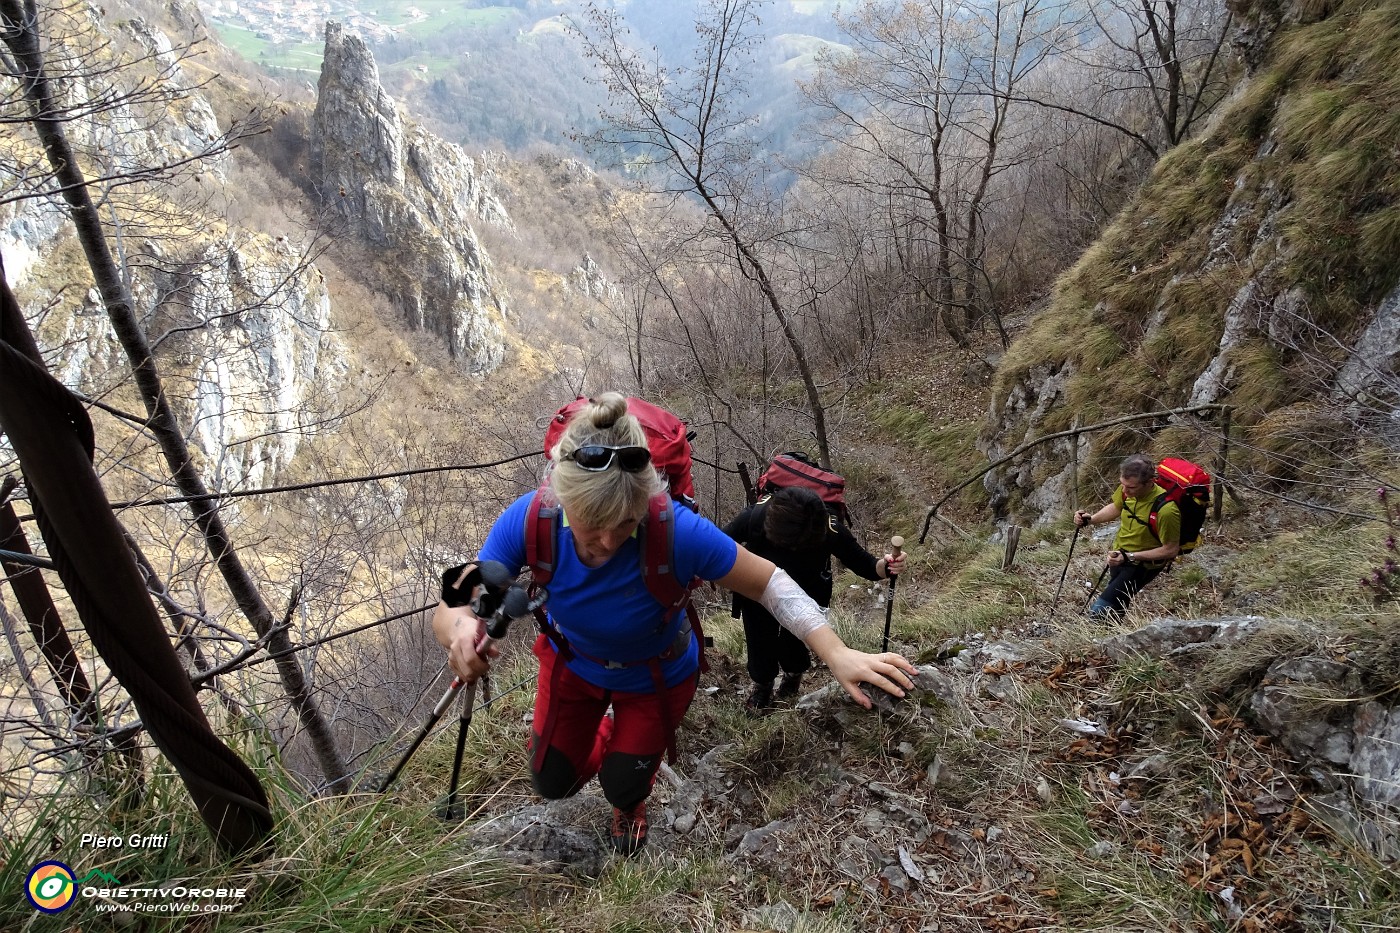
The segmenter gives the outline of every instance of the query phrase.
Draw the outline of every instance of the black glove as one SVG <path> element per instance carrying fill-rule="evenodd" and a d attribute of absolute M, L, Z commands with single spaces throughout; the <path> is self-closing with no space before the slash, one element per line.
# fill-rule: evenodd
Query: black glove
<path fill-rule="evenodd" d="M 471 605 L 473 612 L 482 618 L 490 617 L 500 605 L 513 580 L 513 576 L 504 564 L 494 561 L 485 561 L 478 565 L 465 563 L 443 571 L 441 601 L 450 608 Z M 482 589 L 473 602 L 472 593 L 479 585 Z"/>
<path fill-rule="evenodd" d="M 448 607 L 455 608 L 467 605 L 471 602 L 472 591 L 483 581 L 480 566 L 472 564 L 462 564 L 446 569 L 441 576 L 441 601 Z"/>

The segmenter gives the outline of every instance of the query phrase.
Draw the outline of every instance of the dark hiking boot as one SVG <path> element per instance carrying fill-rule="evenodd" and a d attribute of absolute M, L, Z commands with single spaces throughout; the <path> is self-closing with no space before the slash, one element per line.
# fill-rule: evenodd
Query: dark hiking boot
<path fill-rule="evenodd" d="M 765 716 L 775 708 L 771 683 L 757 683 L 745 703 L 745 709 L 751 716 Z"/>
<path fill-rule="evenodd" d="M 775 695 L 777 700 L 789 700 L 797 696 L 800 690 L 803 675 L 799 673 L 786 673 L 781 678 Z"/>
<path fill-rule="evenodd" d="M 614 807 L 611 834 L 611 843 L 614 850 L 624 856 L 631 856 L 645 845 L 648 833 L 648 826 L 646 802 L 644 799 L 629 810 L 624 810 Z"/>

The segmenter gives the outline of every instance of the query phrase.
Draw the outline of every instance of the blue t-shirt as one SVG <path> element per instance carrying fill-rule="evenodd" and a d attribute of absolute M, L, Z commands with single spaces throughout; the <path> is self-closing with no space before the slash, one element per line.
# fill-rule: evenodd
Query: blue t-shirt
<path fill-rule="evenodd" d="M 566 516 L 558 530 L 554 573 L 548 585 L 548 615 L 577 652 L 568 667 L 585 680 L 602 688 L 633 692 L 651 692 L 654 688 L 648 663 L 611 669 L 587 657 L 617 662 L 644 661 L 663 653 L 675 638 L 677 627 L 666 623 L 665 609 L 649 591 L 643 579 L 639 537 L 635 533 L 605 564 L 597 568 L 586 567 L 578 557 Z M 675 528 L 673 563 L 678 580 L 687 581 L 695 577 L 711 581 L 727 575 L 737 559 L 737 544 L 712 523 L 681 505 L 673 505 Z M 514 569 L 526 567 L 525 521 L 533 492 L 518 499 L 496 520 L 477 559 L 494 560 Z M 699 649 L 694 637 L 686 653 L 661 665 L 668 687 L 686 679 L 698 669 Z"/>

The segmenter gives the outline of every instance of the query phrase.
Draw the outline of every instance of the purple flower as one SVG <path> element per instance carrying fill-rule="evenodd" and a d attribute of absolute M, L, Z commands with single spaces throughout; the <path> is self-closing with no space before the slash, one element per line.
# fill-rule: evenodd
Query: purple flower
<path fill-rule="evenodd" d="M 1385 547 L 1389 550 L 1396 550 L 1396 539 L 1393 534 L 1388 536 L 1385 542 Z"/>
<path fill-rule="evenodd" d="M 1387 491 L 1386 487 L 1379 487 L 1376 492 L 1377 496 L 1380 501 L 1385 502 L 1387 498 Z"/>

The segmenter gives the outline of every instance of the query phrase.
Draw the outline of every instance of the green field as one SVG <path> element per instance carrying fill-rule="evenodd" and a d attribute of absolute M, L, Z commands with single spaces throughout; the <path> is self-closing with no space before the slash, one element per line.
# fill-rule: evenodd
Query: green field
<path fill-rule="evenodd" d="M 361 8 L 371 10 L 375 20 L 389 27 L 400 27 L 405 35 L 415 38 L 437 37 L 501 24 L 521 14 L 515 8 L 496 6 L 471 7 L 461 3 L 427 2 L 420 0 L 374 0 Z M 212 27 L 221 41 L 249 61 L 268 68 L 287 69 L 319 73 L 323 56 L 323 44 L 318 41 L 273 42 L 260 37 L 244 26 L 220 21 L 211 21 Z M 452 62 L 450 57 L 421 55 L 400 63 L 395 68 L 423 65 L 434 76 L 450 70 Z M 409 15 L 414 8 L 427 16 L 416 20 Z"/>
<path fill-rule="evenodd" d="M 473 8 L 458 4 L 394 2 L 376 4 L 379 14 L 378 19 L 388 25 L 404 25 L 407 33 L 416 36 L 432 35 L 462 29 L 489 27 L 521 15 L 519 10 L 509 7 L 492 6 Z M 410 23 L 408 17 L 399 11 L 415 7 L 428 15 L 426 19 Z"/>
<path fill-rule="evenodd" d="M 259 37 L 246 28 L 222 23 L 212 22 L 212 26 L 219 40 L 249 61 L 270 68 L 292 69 L 319 73 L 323 57 L 323 44 L 307 42 L 289 43 L 274 43 Z"/>

